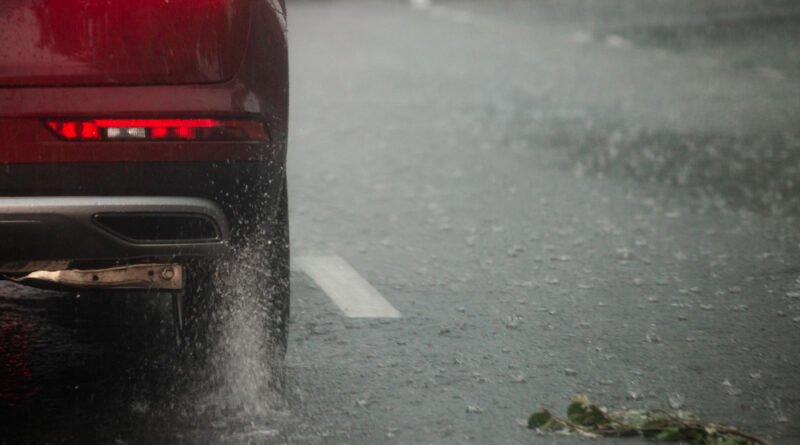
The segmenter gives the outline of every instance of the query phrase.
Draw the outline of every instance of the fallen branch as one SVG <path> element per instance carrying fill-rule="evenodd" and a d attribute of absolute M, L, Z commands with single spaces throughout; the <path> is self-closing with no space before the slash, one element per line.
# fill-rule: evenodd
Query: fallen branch
<path fill-rule="evenodd" d="M 613 437 L 636 436 L 652 438 L 657 440 L 686 442 L 694 444 L 720 443 L 742 445 L 773 445 L 768 440 L 732 427 L 704 423 L 694 414 L 684 411 L 674 413 L 663 410 L 640 411 L 636 410 L 612 413 L 592 403 L 583 395 L 575 395 L 567 410 L 567 418 L 556 417 L 547 408 L 535 413 L 528 418 L 528 427 L 543 432 L 556 432 L 566 434 L 577 434 L 590 437 Z"/>

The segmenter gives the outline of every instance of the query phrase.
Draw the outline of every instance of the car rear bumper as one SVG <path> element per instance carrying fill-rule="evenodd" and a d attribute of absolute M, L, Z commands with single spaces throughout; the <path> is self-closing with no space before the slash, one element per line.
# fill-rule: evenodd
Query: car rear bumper
<path fill-rule="evenodd" d="M 0 251 L 0 272 L 18 272 L 43 268 L 41 261 L 48 260 L 50 268 L 57 269 L 68 262 L 92 261 L 96 262 L 117 261 L 134 262 L 138 259 L 148 261 L 212 255 L 224 252 L 230 239 L 229 223 L 222 209 L 209 199 L 187 197 L 84 196 L 64 197 L 24 197 L 0 198 L 0 237 L 3 241 L 3 247 Z"/>
<path fill-rule="evenodd" d="M 97 163 L 15 164 L 0 167 L 0 246 L 0 271 L 54 270 L 68 267 L 91 268 L 146 262 L 161 262 L 215 254 L 228 245 L 240 245 L 263 237 L 263 225 L 275 218 L 284 182 L 285 172 L 283 162 L 229 162 Z M 152 242 L 129 233 L 139 223 L 134 219 L 111 221 L 98 219 L 97 215 L 145 216 L 150 215 L 196 215 L 202 227 L 213 227 L 214 236 L 199 236 L 191 230 L 174 243 L 163 237 Z M 166 236 L 176 231 L 175 227 L 166 227 Z"/>

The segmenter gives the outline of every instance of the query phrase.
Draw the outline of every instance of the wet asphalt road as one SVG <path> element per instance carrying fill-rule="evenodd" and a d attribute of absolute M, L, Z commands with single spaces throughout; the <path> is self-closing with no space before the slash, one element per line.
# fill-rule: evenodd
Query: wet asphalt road
<path fill-rule="evenodd" d="M 403 315 L 401 319 L 349 319 L 301 269 L 294 270 L 287 389 L 254 395 L 229 377 L 225 387 L 206 392 L 175 364 L 167 296 L 64 294 L 3 284 L 0 288 L 1 443 L 573 443 L 581 440 L 540 435 L 519 426 L 529 413 L 545 405 L 561 413 L 573 393 L 585 393 L 601 404 L 619 408 L 670 408 L 670 400 L 715 422 L 732 424 L 787 445 L 800 441 L 800 358 L 800 239 L 796 180 L 800 167 L 800 80 L 792 51 L 777 55 L 762 31 L 778 24 L 748 24 L 750 39 L 679 33 L 690 43 L 669 46 L 637 26 L 571 20 L 533 8 L 497 12 L 477 2 L 450 2 L 416 10 L 404 2 L 291 2 L 290 7 L 292 98 L 289 171 L 293 256 L 338 256 L 344 259 Z M 790 37 L 798 23 L 785 20 L 779 24 Z M 235 359 L 220 369 L 237 374 Z"/>

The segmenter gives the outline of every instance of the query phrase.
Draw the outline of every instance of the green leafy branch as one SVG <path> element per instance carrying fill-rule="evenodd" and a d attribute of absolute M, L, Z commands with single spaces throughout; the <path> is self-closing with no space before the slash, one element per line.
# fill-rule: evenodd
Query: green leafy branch
<path fill-rule="evenodd" d="M 735 445 L 772 445 L 769 441 L 749 433 L 730 427 L 702 422 L 696 414 L 681 410 L 670 412 L 662 410 L 632 410 L 609 413 L 606 409 L 591 403 L 585 395 L 579 394 L 574 396 L 568 408 L 566 418 L 555 417 L 547 408 L 532 414 L 528 420 L 528 427 L 539 431 L 581 435 L 591 437 L 613 437 L 638 436 L 667 441 L 680 441 L 698 445 L 712 444 Z"/>

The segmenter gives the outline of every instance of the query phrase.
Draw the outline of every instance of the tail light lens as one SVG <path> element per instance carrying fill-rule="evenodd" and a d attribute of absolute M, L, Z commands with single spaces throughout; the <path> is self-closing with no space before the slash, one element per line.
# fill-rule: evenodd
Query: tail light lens
<path fill-rule="evenodd" d="M 266 131 L 262 123 L 255 120 L 180 119 L 93 119 L 89 120 L 47 120 L 46 125 L 62 139 L 74 141 L 85 141 L 102 140 L 113 141 L 136 140 L 164 140 L 231 141 L 264 141 L 268 139 Z"/>

